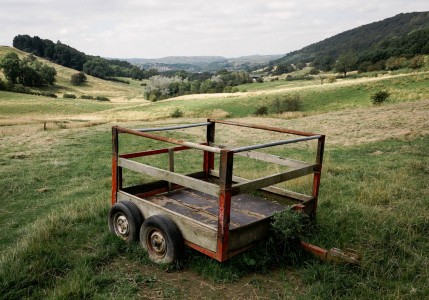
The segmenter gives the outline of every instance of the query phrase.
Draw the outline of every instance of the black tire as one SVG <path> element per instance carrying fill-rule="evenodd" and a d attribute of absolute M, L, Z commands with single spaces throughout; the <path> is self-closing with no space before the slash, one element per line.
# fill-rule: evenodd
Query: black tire
<path fill-rule="evenodd" d="M 140 234 L 140 244 L 147 252 L 151 261 L 160 264 L 170 264 L 177 260 L 183 254 L 183 239 L 180 231 L 174 223 L 174 222 L 162 215 L 155 215 L 146 219 L 141 227 Z"/>
<path fill-rule="evenodd" d="M 129 201 L 122 201 L 114 204 L 110 209 L 108 222 L 110 231 L 128 243 L 135 242 L 139 241 L 139 232 L 143 219 L 141 212 L 135 204 Z"/>

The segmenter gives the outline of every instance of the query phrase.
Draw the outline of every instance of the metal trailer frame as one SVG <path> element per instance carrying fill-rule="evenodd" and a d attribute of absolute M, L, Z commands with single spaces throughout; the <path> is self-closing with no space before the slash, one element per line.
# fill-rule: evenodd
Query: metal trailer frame
<path fill-rule="evenodd" d="M 119 201 L 130 201 L 137 205 L 144 218 L 159 214 L 170 218 L 177 226 L 181 232 L 186 245 L 221 262 L 251 247 L 266 235 L 269 228 L 272 214 L 268 214 L 259 221 L 235 228 L 231 228 L 231 200 L 233 196 L 245 194 L 256 190 L 266 197 L 290 204 L 292 209 L 301 209 L 313 219 L 316 214 L 324 149 L 325 135 L 267 126 L 248 124 L 224 120 L 208 119 L 207 122 L 192 124 L 159 128 L 135 129 L 129 129 L 117 126 L 112 126 L 112 142 L 113 146 L 112 165 L 112 190 L 111 201 L 112 205 Z M 217 216 L 217 226 L 213 227 L 152 201 L 152 197 L 159 197 L 186 188 L 216 200 L 218 205 Z M 245 127 L 299 136 L 298 138 L 235 148 L 224 148 L 215 145 L 215 124 L 220 124 Z M 290 167 L 287 171 L 251 180 L 233 176 L 233 162 L 236 155 Z M 317 140 L 317 150 L 314 164 L 253 151 L 257 149 L 300 142 L 310 140 Z M 133 153 L 119 154 L 119 134 L 129 134 L 174 144 L 174 147 Z M 188 149 L 197 149 L 203 151 L 203 172 L 185 175 L 174 173 L 174 152 L 183 151 Z M 206 126 L 206 141 L 199 144 L 153 134 L 155 132 L 189 128 L 200 126 Z M 272 186 L 291 179 L 313 174 L 312 195 L 307 195 Z M 142 173 L 160 179 L 154 182 L 123 188 L 123 168 Z M 169 171 L 131 160 L 134 158 L 154 155 L 163 153 L 169 155 Z M 215 155 L 220 155 L 219 170 L 214 170 Z M 283 205 L 284 209 L 291 208 Z M 263 200 L 267 203 L 272 201 Z"/>

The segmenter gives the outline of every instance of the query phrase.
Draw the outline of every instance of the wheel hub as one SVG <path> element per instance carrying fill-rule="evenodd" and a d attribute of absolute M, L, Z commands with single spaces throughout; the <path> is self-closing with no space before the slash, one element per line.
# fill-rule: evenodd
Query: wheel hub
<path fill-rule="evenodd" d="M 160 258 L 164 257 L 166 253 L 166 242 L 162 233 L 156 230 L 153 230 L 149 235 L 149 239 L 148 243 L 150 251 L 155 255 Z"/>
<path fill-rule="evenodd" d="M 115 224 L 115 228 L 117 233 L 122 236 L 125 237 L 128 235 L 129 229 L 128 222 L 127 218 L 123 215 L 119 215 L 116 217 Z"/>

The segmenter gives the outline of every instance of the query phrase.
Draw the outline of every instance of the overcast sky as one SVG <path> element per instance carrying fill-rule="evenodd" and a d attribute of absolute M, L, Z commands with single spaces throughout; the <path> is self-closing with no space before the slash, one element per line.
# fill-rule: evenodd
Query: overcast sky
<path fill-rule="evenodd" d="M 19 34 L 26 34 L 56 41 L 58 40 L 88 54 L 120 58 L 157 58 L 167 56 L 184 56 L 217 55 L 229 57 L 257 54 L 282 54 L 298 49 L 346 30 L 405 12 L 422 11 L 429 11 L 429 0 L 315 0 L 218 0 L 214 1 L 200 0 L 177 0 L 173 1 L 161 0 L 23 0 L 0 0 L 0 45 L 12 45 L 13 37 Z"/>

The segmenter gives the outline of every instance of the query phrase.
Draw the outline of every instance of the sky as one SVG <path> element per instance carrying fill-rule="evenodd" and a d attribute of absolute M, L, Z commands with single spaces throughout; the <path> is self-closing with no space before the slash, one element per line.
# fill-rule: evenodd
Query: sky
<path fill-rule="evenodd" d="M 317 1 L 301 0 L 177 0 L 173 1 L 161 0 L 72 0 L 68 1 L 56 0 L 0 0 L 0 45 L 11 46 L 14 37 L 19 34 L 25 34 L 55 41 L 60 41 L 88 54 L 114 58 L 158 58 L 168 56 L 214 56 L 235 57 L 258 54 L 285 54 L 350 29 L 402 13 L 417 11 L 429 11 L 429 0 L 379 0 L 375 1 L 353 0 L 321 0 Z"/>

